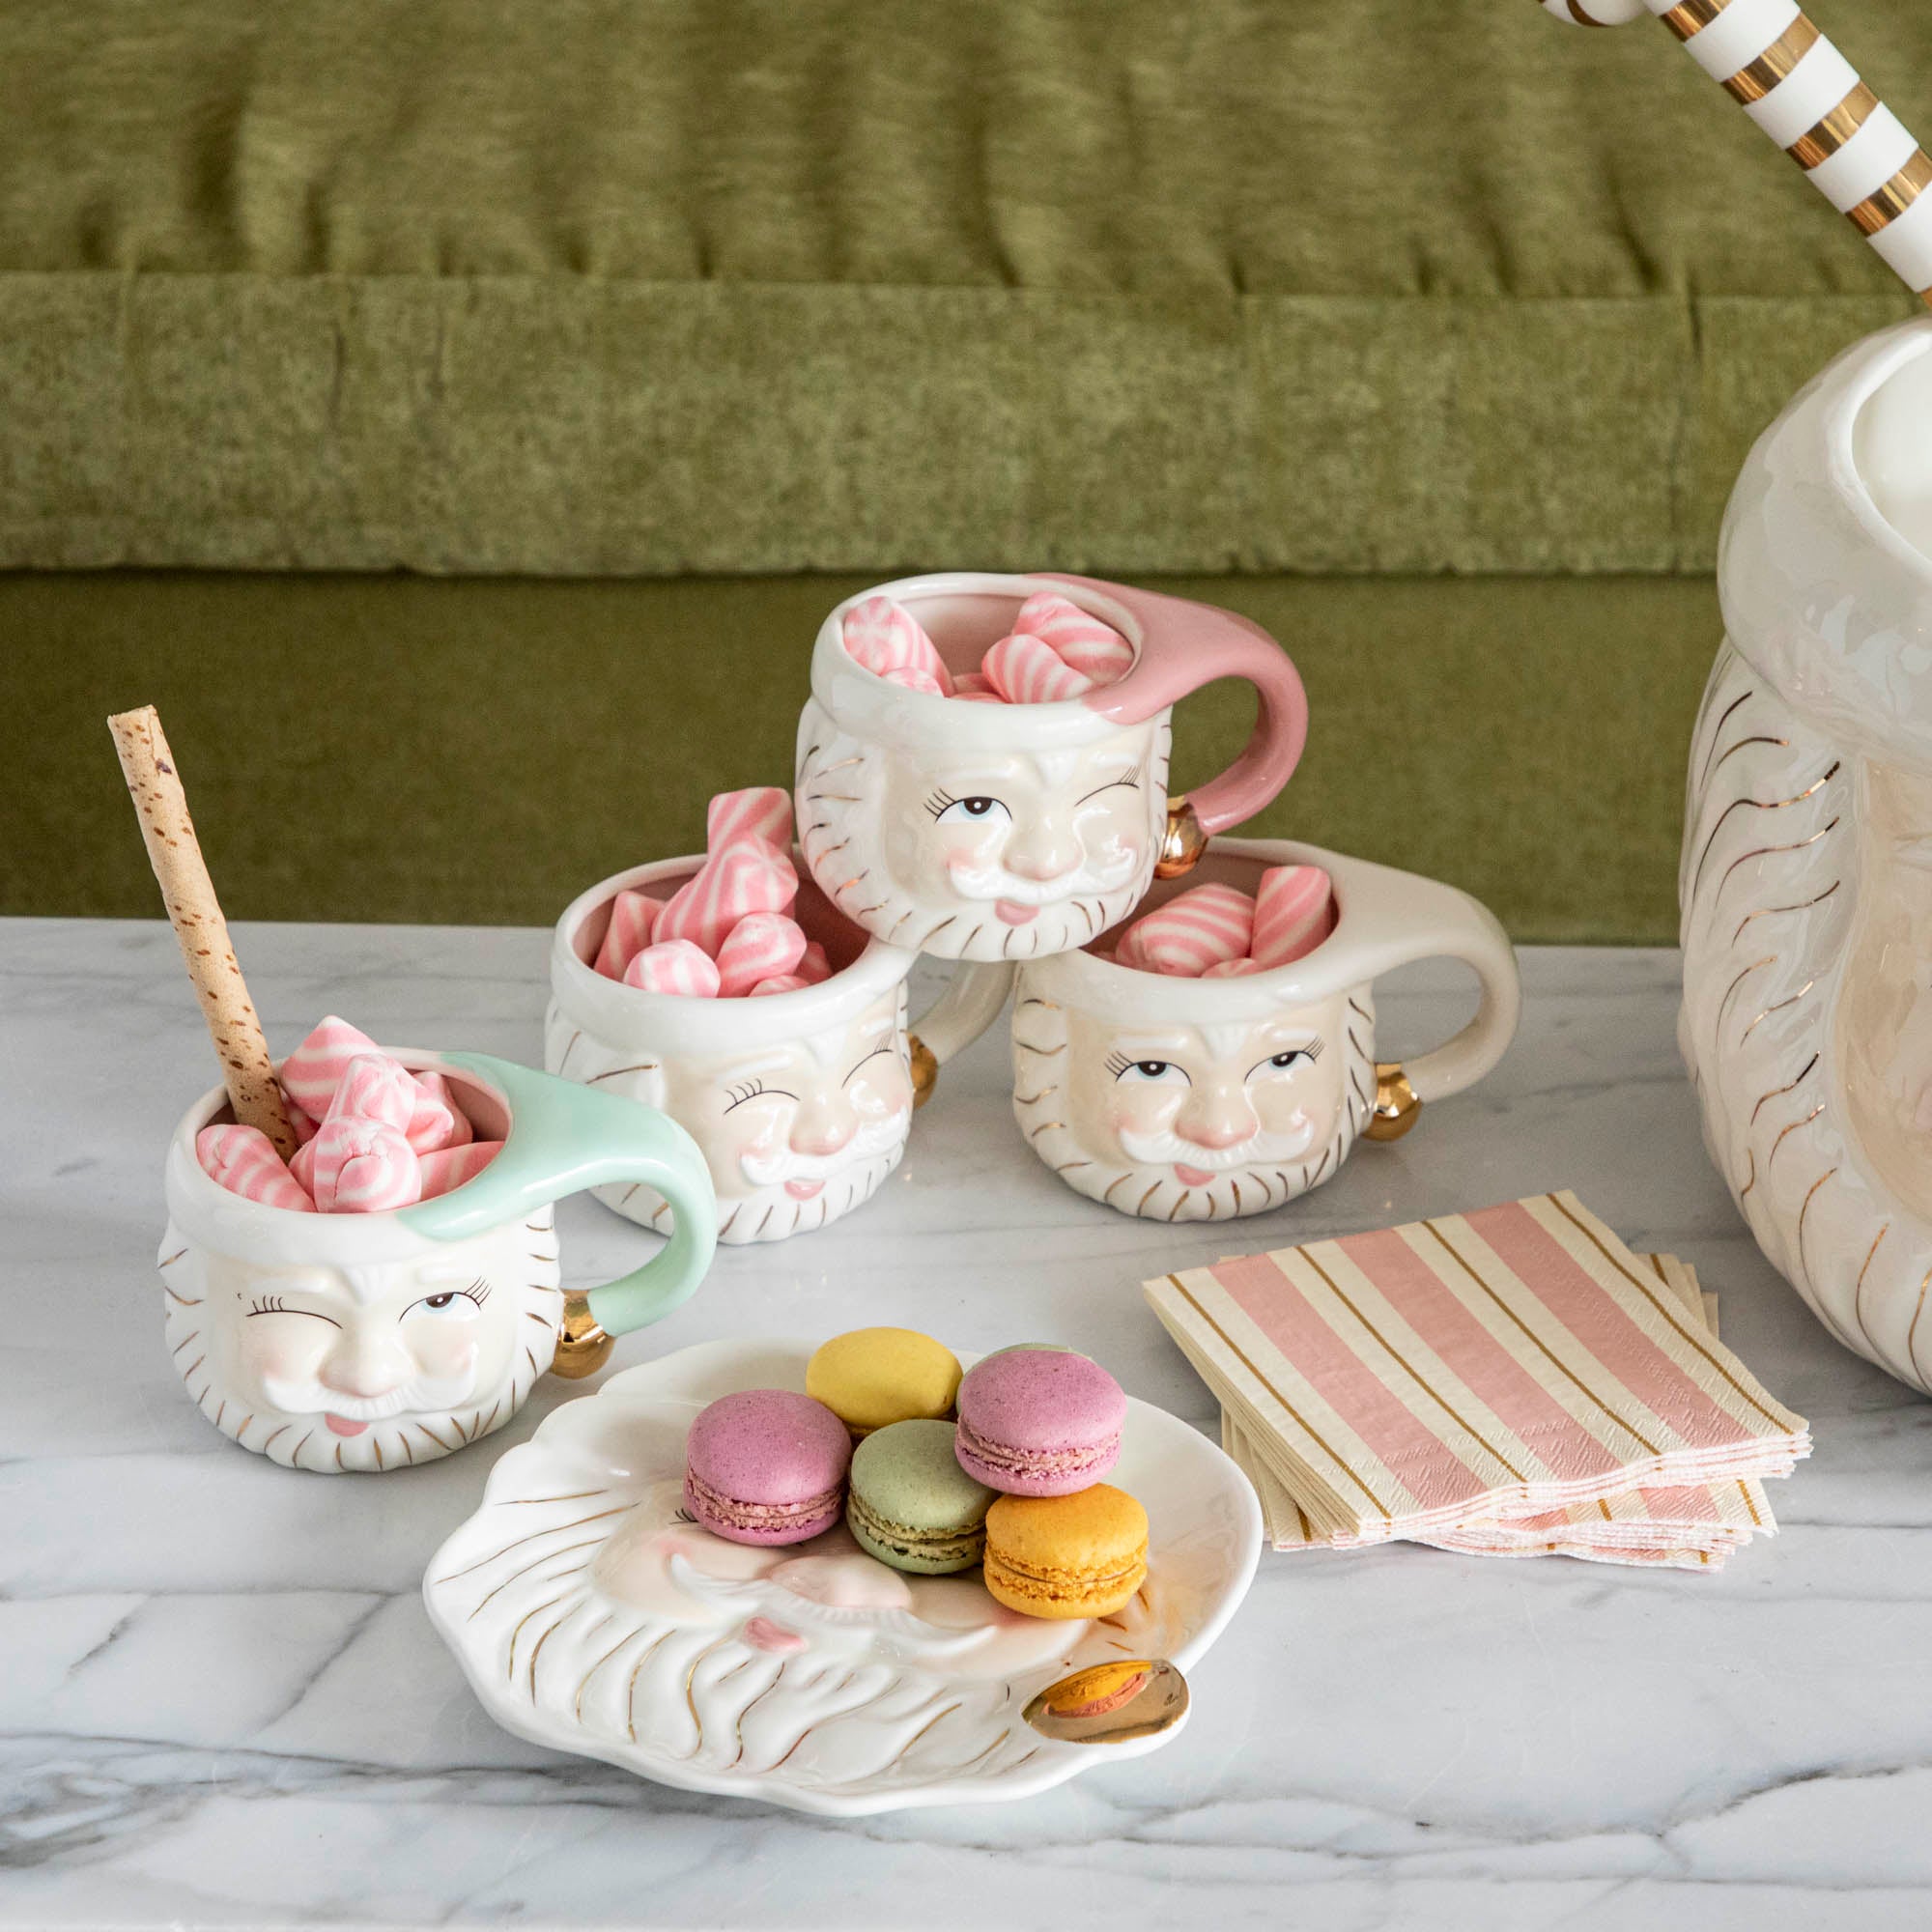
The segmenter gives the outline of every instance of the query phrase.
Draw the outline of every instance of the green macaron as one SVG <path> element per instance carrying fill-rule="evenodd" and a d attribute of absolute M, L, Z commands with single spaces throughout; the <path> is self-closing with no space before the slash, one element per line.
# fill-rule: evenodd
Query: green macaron
<path fill-rule="evenodd" d="M 945 1576 L 980 1564 L 984 1548 L 984 1519 L 995 1492 L 967 1474 L 955 1460 L 952 1423 L 916 1418 L 874 1431 L 860 1442 L 852 1457 L 846 1521 L 857 1542 L 871 1555 L 903 1573 Z"/>

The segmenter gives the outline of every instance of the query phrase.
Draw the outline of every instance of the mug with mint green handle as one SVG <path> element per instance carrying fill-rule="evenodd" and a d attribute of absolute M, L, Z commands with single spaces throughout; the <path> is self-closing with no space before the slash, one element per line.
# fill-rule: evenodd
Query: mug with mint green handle
<path fill-rule="evenodd" d="M 618 1336 L 665 1318 L 692 1295 L 716 1249 L 716 1202 L 703 1154 L 676 1122 L 645 1105 L 487 1055 L 383 1048 L 409 1069 L 443 1075 L 481 1140 L 502 1142 L 494 1158 L 461 1187 L 403 1208 L 364 1213 L 308 1213 L 251 1200 L 223 1186 L 202 1168 L 194 1144 L 200 1129 L 228 1118 L 226 1092 L 216 1087 L 185 1115 L 170 1144 L 164 1182 L 170 1219 L 159 1256 L 170 1354 L 198 1406 L 231 1439 L 282 1464 L 324 1472 L 386 1471 L 445 1456 L 505 1424 L 546 1370 L 571 1378 L 595 1372 Z M 563 1292 L 554 1204 L 564 1195 L 616 1183 L 645 1185 L 672 1205 L 674 1223 L 664 1248 L 634 1272 L 590 1291 Z"/>

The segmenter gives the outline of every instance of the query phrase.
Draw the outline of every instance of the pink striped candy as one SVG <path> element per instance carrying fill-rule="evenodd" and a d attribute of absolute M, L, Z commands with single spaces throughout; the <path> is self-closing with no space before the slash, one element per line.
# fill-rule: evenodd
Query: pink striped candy
<path fill-rule="evenodd" d="M 915 667 L 905 667 L 892 669 L 882 673 L 885 681 L 929 696 L 944 696 L 951 695 L 928 670 Z"/>
<path fill-rule="evenodd" d="M 737 838 L 748 835 L 763 838 L 784 849 L 790 844 L 793 824 L 791 794 L 780 787 L 769 786 L 748 788 L 712 796 L 707 809 L 707 848 L 715 852 Z"/>
<path fill-rule="evenodd" d="M 323 1123 L 336 1118 L 351 1117 L 376 1122 L 404 1134 L 412 1121 L 420 1092 L 410 1072 L 400 1063 L 377 1052 L 354 1058 L 345 1069 Z"/>
<path fill-rule="evenodd" d="M 952 681 L 941 656 L 923 627 L 903 607 L 882 594 L 867 598 L 846 612 L 841 622 L 841 638 L 845 650 L 858 664 L 883 677 L 907 670 L 920 672 L 937 686 L 939 695 L 951 693 Z"/>
<path fill-rule="evenodd" d="M 1261 875 L 1255 906 L 1251 954 L 1266 968 L 1289 963 L 1305 955 L 1325 938 L 1335 923 L 1331 882 L 1324 869 L 1311 866 L 1271 867 Z"/>
<path fill-rule="evenodd" d="M 1262 961 L 1245 956 L 1221 961 L 1208 967 L 1199 977 L 1206 979 L 1216 979 L 1244 977 L 1267 970 Z"/>
<path fill-rule="evenodd" d="M 1037 637 L 1050 645 L 1065 666 L 1097 685 L 1115 682 L 1132 666 L 1133 649 L 1124 637 L 1056 591 L 1042 590 L 1026 599 L 1013 623 L 1014 632 Z"/>
<path fill-rule="evenodd" d="M 420 1161 L 401 1131 L 378 1120 L 339 1112 L 325 1120 L 312 1143 L 315 1205 L 324 1212 L 377 1212 L 409 1206 L 420 1199 L 422 1186 Z"/>
<path fill-rule="evenodd" d="M 610 922 L 594 961 L 594 970 L 605 977 L 621 980 L 628 962 L 651 941 L 656 922 L 664 908 L 662 902 L 650 895 L 629 890 L 620 891 L 612 901 Z"/>
<path fill-rule="evenodd" d="M 421 1198 L 427 1200 L 450 1191 L 470 1179 L 494 1158 L 504 1144 L 498 1141 L 472 1141 L 464 1144 L 437 1150 L 423 1155 L 420 1160 Z"/>
<path fill-rule="evenodd" d="M 204 1170 L 222 1186 L 253 1202 L 294 1211 L 315 1212 L 315 1203 L 293 1176 L 266 1135 L 258 1128 L 232 1123 L 205 1126 L 196 1137 L 196 1155 Z"/>
<path fill-rule="evenodd" d="M 412 1112 L 405 1130 L 407 1140 L 419 1155 L 472 1143 L 475 1130 L 441 1074 L 431 1071 L 413 1074 L 415 1093 Z"/>
<path fill-rule="evenodd" d="M 1015 633 L 994 643 L 982 661 L 982 669 L 995 690 L 1007 701 L 1016 703 L 1044 703 L 1075 698 L 1094 689 L 1094 681 L 1066 666 L 1049 643 L 1028 633 Z"/>
<path fill-rule="evenodd" d="M 961 673 L 954 680 L 952 695 L 955 699 L 983 703 L 1002 703 L 1006 701 L 982 671 Z"/>
<path fill-rule="evenodd" d="M 721 996 L 737 997 L 749 993 L 759 981 L 793 974 L 802 959 L 808 943 L 801 927 L 782 912 L 753 913 L 737 922 L 719 949 L 716 963 Z"/>
<path fill-rule="evenodd" d="M 805 989 L 810 982 L 796 974 L 772 977 L 760 981 L 751 988 L 748 997 L 759 997 Z"/>
<path fill-rule="evenodd" d="M 315 1185 L 314 1177 L 315 1142 L 313 1137 L 298 1148 L 289 1162 L 289 1171 L 298 1183 L 309 1196 L 313 1197 Z"/>
<path fill-rule="evenodd" d="M 320 1123 L 294 1100 L 283 1088 L 284 1110 L 298 1147 L 306 1145 L 314 1136 Z"/>
<path fill-rule="evenodd" d="M 743 918 L 752 913 L 784 911 L 794 902 L 798 879 L 789 859 L 769 839 L 745 835 L 710 854 L 698 873 L 678 890 L 659 916 L 653 941 L 689 941 L 714 959 L 727 933 Z"/>
<path fill-rule="evenodd" d="M 1145 970 L 1180 977 L 1202 977 L 1209 966 L 1241 958 L 1248 954 L 1254 921 L 1254 901 L 1245 894 L 1225 885 L 1208 884 L 1189 889 L 1134 923 L 1122 936 L 1116 956 L 1122 963 Z"/>
<path fill-rule="evenodd" d="M 832 968 L 824 947 L 818 941 L 809 941 L 800 961 L 794 970 L 796 975 L 810 984 L 818 983 L 831 977 Z"/>
<path fill-rule="evenodd" d="M 318 1122 L 326 1117 L 341 1078 L 351 1059 L 380 1052 L 375 1041 L 338 1016 L 329 1015 L 317 1026 L 284 1063 L 280 1081 L 292 1098 Z"/>
<path fill-rule="evenodd" d="M 718 964 L 701 948 L 686 938 L 655 942 L 637 955 L 626 969 L 624 983 L 645 991 L 690 997 L 716 997 L 721 989 Z"/>

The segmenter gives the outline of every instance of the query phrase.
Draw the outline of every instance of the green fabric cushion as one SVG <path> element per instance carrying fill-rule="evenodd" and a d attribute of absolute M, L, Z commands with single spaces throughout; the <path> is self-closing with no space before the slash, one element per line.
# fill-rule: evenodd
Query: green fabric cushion
<path fill-rule="evenodd" d="M 67 566 L 131 562 L 579 573 L 772 572 L 963 561 L 1052 563 L 1115 571 L 1678 570 L 1708 564 L 1719 507 L 1749 437 L 1833 350 L 1911 306 L 1880 264 L 1655 24 L 1583 34 L 1517 0 L 177 0 L 167 8 L 0 0 L 0 562 Z M 1826 23 L 1912 125 L 1932 125 L 1932 12 L 1918 0 L 1869 0 Z"/>
<path fill-rule="evenodd" d="M 0 765 L 10 776 L 0 832 L 0 913 L 158 915 L 158 901 L 103 719 L 146 700 L 159 704 L 222 899 L 234 918 L 544 923 L 593 880 L 641 860 L 702 848 L 704 801 L 715 790 L 788 780 L 810 643 L 825 611 L 861 580 L 817 578 L 652 582 L 128 574 L 0 577 L 0 636 L 34 641 L 13 659 L 0 725 Z M 1719 628 L 1708 580 L 1248 579 L 1164 583 L 1248 612 L 1290 647 L 1309 687 L 1314 726 L 1299 774 L 1255 826 L 1450 878 L 1490 902 L 1520 940 L 1670 942 L 1675 935 L 1675 858 L 1690 724 Z M 1197 782 L 1235 754 L 1252 717 L 1245 688 L 1224 684 L 1192 697 L 1178 711 L 1175 783 Z"/>

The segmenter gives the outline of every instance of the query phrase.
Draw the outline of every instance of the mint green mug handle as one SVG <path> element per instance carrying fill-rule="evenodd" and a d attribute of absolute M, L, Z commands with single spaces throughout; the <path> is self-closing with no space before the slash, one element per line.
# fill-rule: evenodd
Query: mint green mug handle
<path fill-rule="evenodd" d="M 705 1159 L 689 1134 L 668 1118 L 638 1102 L 484 1054 L 453 1052 L 438 1056 L 447 1065 L 473 1074 L 504 1095 L 511 1114 L 510 1133 L 500 1152 L 470 1180 L 451 1192 L 400 1211 L 399 1218 L 431 1239 L 459 1240 L 539 1209 L 571 1193 L 614 1182 L 639 1181 L 653 1187 L 672 1207 L 673 1229 L 667 1246 L 641 1268 L 567 1301 L 563 1339 L 554 1367 L 561 1373 L 589 1373 L 608 1351 L 608 1343 L 594 1349 L 597 1360 L 581 1360 L 584 1344 L 595 1342 L 572 1317 L 570 1302 L 585 1301 L 591 1322 L 609 1338 L 660 1321 L 691 1297 L 710 1265 L 717 1239 L 717 1204 Z M 581 1353 L 577 1365 L 567 1365 L 563 1350 L 574 1344 Z"/>

